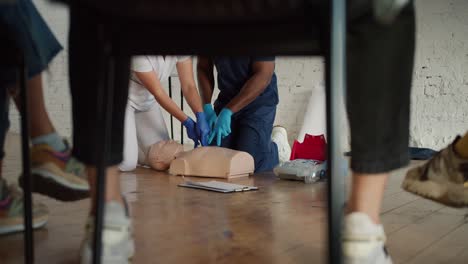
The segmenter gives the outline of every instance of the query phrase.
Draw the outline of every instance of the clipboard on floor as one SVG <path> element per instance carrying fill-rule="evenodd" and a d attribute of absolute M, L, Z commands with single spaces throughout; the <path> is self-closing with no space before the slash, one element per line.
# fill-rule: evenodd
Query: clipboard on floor
<path fill-rule="evenodd" d="M 195 182 L 189 181 L 185 181 L 185 182 L 178 185 L 178 186 L 182 187 L 199 189 L 217 192 L 226 193 L 241 192 L 258 190 L 258 187 L 253 186 L 249 186 L 236 184 L 217 181 Z"/>

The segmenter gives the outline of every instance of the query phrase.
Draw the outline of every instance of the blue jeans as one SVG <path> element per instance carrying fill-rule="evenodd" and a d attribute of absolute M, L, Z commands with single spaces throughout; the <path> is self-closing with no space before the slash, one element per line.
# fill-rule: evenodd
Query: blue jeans
<path fill-rule="evenodd" d="M 227 148 L 246 152 L 253 156 L 255 164 L 255 172 L 271 171 L 279 162 L 278 153 L 278 149 L 275 143 L 270 140 L 276 113 L 276 105 L 274 106 L 262 106 L 255 109 L 251 109 L 243 110 L 233 115 L 231 126 L 231 134 L 222 140 L 221 146 Z M 221 109 L 222 108 L 217 108 L 217 114 Z"/>
<path fill-rule="evenodd" d="M 36 9 L 31 0 L 18 0 L 13 4 L 0 4 L 0 23 L 1 27 L 9 32 L 12 36 L 11 40 L 15 42 L 13 45 L 19 46 L 24 56 L 26 64 L 28 79 L 44 71 L 52 59 L 63 49 Z M 5 65 L 0 62 L 0 159 L 4 158 L 4 141 L 9 125 L 8 115 L 9 99 L 7 88 L 15 84 L 17 80 L 18 65 Z M 2 34 L 7 33 L 2 31 Z"/>

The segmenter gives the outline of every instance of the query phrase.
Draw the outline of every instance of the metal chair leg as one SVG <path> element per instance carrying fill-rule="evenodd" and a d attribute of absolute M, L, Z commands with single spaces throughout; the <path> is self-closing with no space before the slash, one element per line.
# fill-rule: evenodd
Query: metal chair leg
<path fill-rule="evenodd" d="M 25 62 L 25 58 L 21 55 L 19 72 L 21 115 L 21 131 L 22 153 L 22 160 L 24 183 L 23 189 L 24 195 L 24 222 L 25 230 L 24 237 L 25 263 L 30 264 L 34 263 L 34 240 L 33 231 L 32 198 L 32 192 L 31 187 L 32 183 L 30 159 L 29 136 L 29 122 L 28 107 L 27 84 L 27 68 Z"/>
<path fill-rule="evenodd" d="M 329 158 L 328 207 L 328 223 L 329 263 L 338 264 L 342 263 L 341 234 L 345 189 L 345 175 L 343 175 L 343 167 L 342 165 L 344 161 L 342 143 L 339 127 L 343 119 L 337 109 L 345 95 L 346 71 L 346 4 L 345 0 L 334 0 L 331 2 L 330 31 L 330 50 L 327 61 L 326 79 L 327 87 L 327 127 L 329 143 L 328 152 Z"/>
<path fill-rule="evenodd" d="M 171 139 L 174 140 L 174 130 L 173 121 L 173 117 L 174 116 L 170 115 L 170 119 Z M 172 100 L 172 79 L 169 75 L 168 82 L 169 87 L 168 88 L 169 92 L 169 96 Z"/>
<path fill-rule="evenodd" d="M 95 215 L 93 245 L 93 264 L 101 264 L 102 242 L 102 232 L 105 206 L 104 202 L 106 186 L 106 166 L 109 156 L 109 149 L 111 133 L 111 116 L 113 105 L 113 92 L 114 70 L 115 62 L 111 54 L 111 44 L 105 39 L 104 30 L 101 30 L 101 43 L 103 43 L 103 55 L 101 63 L 102 70 L 101 77 L 102 77 L 98 93 L 98 98 L 101 103 L 101 107 L 97 115 L 99 122 L 102 126 L 98 130 L 97 138 L 103 143 L 96 146 L 97 153 L 102 153 L 99 157 L 97 164 L 96 195 L 95 207 L 96 209 Z"/>
<path fill-rule="evenodd" d="M 183 93 L 181 88 L 180 97 L 180 106 L 182 111 L 184 111 L 184 106 Z M 184 142 L 184 128 L 181 124 L 181 143 L 183 146 Z"/>

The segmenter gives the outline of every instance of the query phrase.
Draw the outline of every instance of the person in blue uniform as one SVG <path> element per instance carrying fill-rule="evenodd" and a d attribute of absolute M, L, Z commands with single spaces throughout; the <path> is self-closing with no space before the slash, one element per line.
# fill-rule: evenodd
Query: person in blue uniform
<path fill-rule="evenodd" d="M 211 144 L 236 150 L 247 152 L 253 156 L 255 163 L 255 172 L 271 171 L 279 162 L 278 155 L 278 145 L 271 138 L 278 100 L 277 78 L 275 72 L 275 57 L 199 57 L 197 65 L 198 82 L 204 105 L 204 110 L 208 123 L 212 128 L 209 140 Z M 219 90 L 219 94 L 214 103 L 214 110 L 211 104 L 214 87 L 214 67 L 217 71 L 217 83 Z"/>

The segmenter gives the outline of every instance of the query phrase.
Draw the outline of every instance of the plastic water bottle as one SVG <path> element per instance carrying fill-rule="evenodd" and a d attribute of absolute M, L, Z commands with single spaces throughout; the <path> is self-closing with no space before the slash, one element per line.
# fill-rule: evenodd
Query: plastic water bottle
<path fill-rule="evenodd" d="M 318 162 L 311 166 L 307 167 L 303 173 L 301 174 L 305 176 L 303 178 L 305 183 L 314 183 L 326 177 L 327 163 L 325 162 L 318 163 Z"/>

